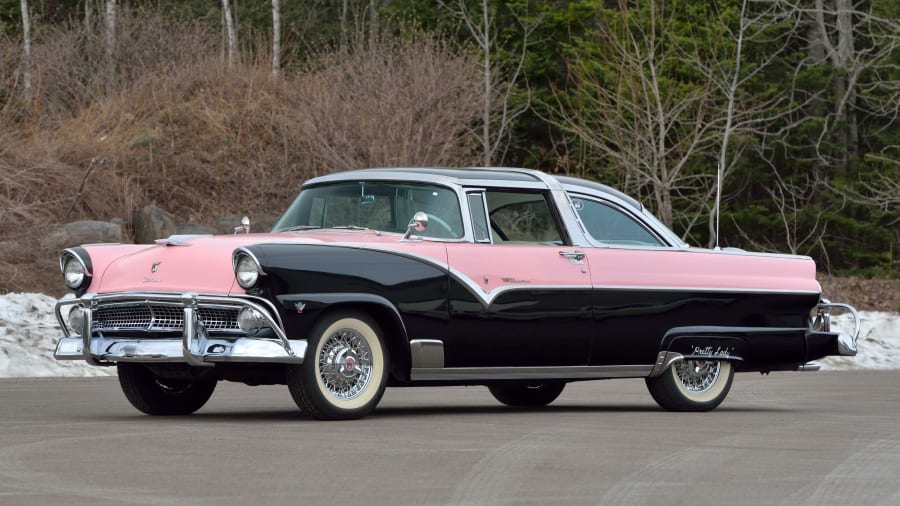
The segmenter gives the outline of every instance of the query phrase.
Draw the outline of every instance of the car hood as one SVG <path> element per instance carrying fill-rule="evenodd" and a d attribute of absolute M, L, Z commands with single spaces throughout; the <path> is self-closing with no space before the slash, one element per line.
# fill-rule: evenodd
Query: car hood
<path fill-rule="evenodd" d="M 117 245 L 107 244 L 83 246 L 89 253 L 93 267 L 93 280 L 88 291 L 96 293 L 105 293 L 135 291 L 142 292 L 191 292 L 211 294 L 244 293 L 243 289 L 235 283 L 232 262 L 232 253 L 237 248 L 254 244 L 270 243 L 348 243 L 379 243 L 398 244 L 399 235 L 378 235 L 371 231 L 330 230 L 289 233 L 252 234 L 212 236 L 175 236 L 152 245 Z"/>

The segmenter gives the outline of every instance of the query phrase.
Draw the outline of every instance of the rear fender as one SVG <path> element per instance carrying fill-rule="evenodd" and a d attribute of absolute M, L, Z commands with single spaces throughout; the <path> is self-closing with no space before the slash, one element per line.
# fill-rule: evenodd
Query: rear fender
<path fill-rule="evenodd" d="M 667 332 L 662 341 L 656 364 L 650 375 L 651 377 L 661 375 L 671 364 L 684 360 L 726 360 L 734 362 L 743 362 L 747 352 L 747 342 L 739 336 L 744 335 L 747 329 L 738 329 L 727 327 L 698 327 L 676 327 Z"/>

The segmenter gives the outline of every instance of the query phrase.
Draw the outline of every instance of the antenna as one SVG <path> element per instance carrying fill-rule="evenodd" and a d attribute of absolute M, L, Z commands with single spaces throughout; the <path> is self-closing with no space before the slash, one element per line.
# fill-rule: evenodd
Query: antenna
<path fill-rule="evenodd" d="M 715 232 L 715 250 L 720 250 L 719 241 L 720 206 L 722 179 L 722 173 L 721 160 L 717 165 L 717 177 L 716 198 L 714 211 L 715 215 L 715 223 L 716 227 Z"/>

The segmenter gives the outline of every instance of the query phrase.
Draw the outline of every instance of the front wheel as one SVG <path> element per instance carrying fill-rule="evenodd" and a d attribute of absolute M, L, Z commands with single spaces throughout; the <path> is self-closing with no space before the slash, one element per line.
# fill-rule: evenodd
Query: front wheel
<path fill-rule="evenodd" d="M 143 413 L 151 415 L 188 415 L 200 409 L 210 398 L 217 384 L 216 376 L 208 373 L 189 379 L 159 377 L 142 364 L 119 362 L 116 366 L 120 385 L 126 397 L 133 406 Z"/>
<path fill-rule="evenodd" d="M 720 405 L 730 390 L 733 380 L 734 370 L 730 361 L 688 359 L 672 364 L 668 370 L 658 377 L 645 379 L 646 383 L 651 395 L 660 407 L 672 411 L 690 411 L 694 412 L 709 411 Z"/>
<path fill-rule="evenodd" d="M 509 406 L 518 407 L 535 407 L 544 406 L 554 401 L 561 393 L 565 386 L 565 382 L 542 382 L 540 383 L 517 384 L 501 385 L 493 385 L 489 386 L 489 391 L 498 401 Z"/>
<path fill-rule="evenodd" d="M 310 335 L 309 349 L 304 364 L 289 368 L 287 378 L 289 389 L 296 404 L 306 414 L 316 419 L 331 420 L 362 418 L 373 410 L 383 396 L 388 374 L 388 357 L 381 332 L 377 324 L 365 315 L 357 312 L 341 312 L 329 315 L 315 325 Z"/>

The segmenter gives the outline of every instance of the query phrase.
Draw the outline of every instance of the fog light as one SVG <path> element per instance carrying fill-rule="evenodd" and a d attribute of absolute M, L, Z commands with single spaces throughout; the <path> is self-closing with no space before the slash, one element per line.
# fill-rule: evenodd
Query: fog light
<path fill-rule="evenodd" d="M 237 318 L 237 322 L 240 329 L 246 333 L 251 334 L 255 333 L 261 329 L 267 327 L 265 319 L 261 313 L 255 309 L 247 307 L 243 307 L 239 312 Z"/>
<path fill-rule="evenodd" d="M 73 306 L 68 315 L 68 324 L 70 329 L 75 332 L 79 334 L 83 333 L 83 329 L 85 318 L 84 309 L 80 306 Z"/>

